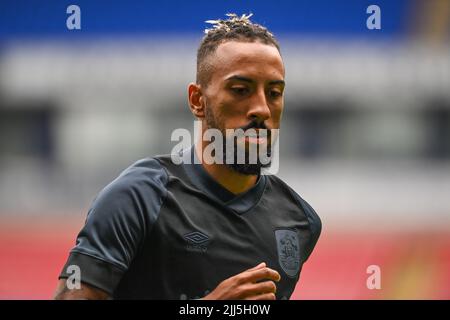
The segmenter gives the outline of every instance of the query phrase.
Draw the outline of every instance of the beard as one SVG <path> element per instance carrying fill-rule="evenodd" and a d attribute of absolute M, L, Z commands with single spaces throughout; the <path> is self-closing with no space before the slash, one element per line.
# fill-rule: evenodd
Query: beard
<path fill-rule="evenodd" d="M 227 153 L 227 148 L 231 148 L 233 160 L 231 162 L 227 161 L 224 162 L 228 167 L 237 172 L 244 175 L 260 175 L 262 169 L 270 166 L 272 164 L 270 160 L 263 163 L 260 158 L 259 149 L 263 147 L 262 145 L 257 145 L 258 150 L 256 159 L 256 163 L 250 160 L 249 147 L 249 142 L 244 141 L 243 146 L 240 146 L 238 142 L 238 137 L 234 136 L 228 137 L 226 133 L 226 129 L 220 119 L 217 120 L 210 108 L 205 108 L 205 118 L 208 129 L 218 129 L 222 134 L 222 153 L 224 160 Z M 268 130 L 264 122 L 258 122 L 257 120 L 253 120 L 246 126 L 233 129 L 236 130 L 240 129 L 244 132 L 249 129 L 267 129 L 267 146 L 265 152 L 266 153 L 265 157 L 271 160 L 271 130 Z M 238 161 L 238 155 L 240 152 L 244 154 L 244 161 Z"/>

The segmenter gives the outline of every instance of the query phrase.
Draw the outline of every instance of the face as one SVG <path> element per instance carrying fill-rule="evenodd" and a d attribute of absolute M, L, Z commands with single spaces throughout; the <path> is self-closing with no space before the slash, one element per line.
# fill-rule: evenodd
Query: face
<path fill-rule="evenodd" d="M 256 42 L 252 43 L 231 41 L 221 44 L 216 50 L 215 54 L 211 56 L 212 62 L 212 72 L 209 84 L 202 90 L 206 111 L 214 118 L 219 129 L 234 129 L 244 127 L 253 121 L 265 124 L 268 129 L 278 129 L 280 125 L 281 115 L 283 108 L 284 76 L 284 68 L 282 59 L 276 47 Z"/>
<path fill-rule="evenodd" d="M 251 128 L 256 129 L 279 129 L 284 102 L 284 66 L 281 56 L 276 47 L 258 42 L 251 43 L 231 41 L 221 44 L 210 58 L 212 62 L 212 72 L 209 84 L 202 91 L 202 102 L 205 110 L 204 127 L 211 128 L 217 128 L 225 134 L 225 129 L 235 129 L 242 128 L 244 131 Z M 249 144 L 266 145 L 270 150 L 270 136 L 266 138 L 258 136 L 242 138 L 238 143 L 238 147 L 248 150 Z M 255 168 L 252 172 L 260 168 Z"/>

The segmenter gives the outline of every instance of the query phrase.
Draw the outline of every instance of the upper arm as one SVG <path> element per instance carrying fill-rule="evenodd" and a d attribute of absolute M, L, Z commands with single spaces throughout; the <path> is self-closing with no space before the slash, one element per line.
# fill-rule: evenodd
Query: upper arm
<path fill-rule="evenodd" d="M 307 202 L 299 196 L 298 196 L 301 204 L 307 217 L 310 228 L 311 235 L 305 256 L 304 262 L 306 262 L 311 254 L 316 245 L 321 233 L 322 229 L 322 223 L 320 218 L 314 209 L 310 206 L 308 202 Z"/>
<path fill-rule="evenodd" d="M 309 203 L 306 201 L 298 194 L 292 189 L 288 187 L 291 194 L 297 202 L 303 211 L 308 223 L 309 229 L 309 234 L 307 242 L 305 249 L 305 252 L 303 252 L 303 263 L 306 262 L 314 249 L 320 236 L 322 229 L 322 224 L 321 220 L 319 216 Z"/>
<path fill-rule="evenodd" d="M 80 283 L 80 288 L 76 289 L 69 289 L 66 283 L 68 281 L 65 279 L 60 279 L 54 296 L 54 300 L 105 300 L 111 298 L 109 294 L 102 290 L 89 285 L 84 283 Z"/>

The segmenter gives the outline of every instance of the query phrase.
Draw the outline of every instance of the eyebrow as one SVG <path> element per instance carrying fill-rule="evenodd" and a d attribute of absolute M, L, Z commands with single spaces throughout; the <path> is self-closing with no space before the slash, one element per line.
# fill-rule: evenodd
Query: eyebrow
<path fill-rule="evenodd" d="M 255 82 L 253 79 L 237 75 L 234 75 L 227 78 L 226 81 L 236 80 L 245 82 L 249 83 L 253 83 Z M 278 84 L 285 85 L 285 81 L 283 80 L 272 80 L 268 83 L 272 85 L 274 84 Z"/>

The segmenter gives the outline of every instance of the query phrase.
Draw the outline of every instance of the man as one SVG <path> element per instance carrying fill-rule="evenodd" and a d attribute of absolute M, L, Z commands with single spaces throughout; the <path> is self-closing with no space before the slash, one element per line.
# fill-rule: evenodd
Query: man
<path fill-rule="evenodd" d="M 197 81 L 188 86 L 188 99 L 192 114 L 202 122 L 202 131 L 217 129 L 224 134 L 224 141 L 228 142 L 226 129 L 253 130 L 254 134 L 237 137 L 233 151 L 244 150 L 246 157 L 244 163 L 220 163 L 201 160 L 210 142 L 201 138 L 189 149 L 181 153 L 195 163 L 174 164 L 173 156 L 159 156 L 138 161 L 102 190 L 91 207 L 85 224 L 61 274 L 56 294 L 56 299 L 141 299 L 289 299 L 296 285 L 303 263 L 308 259 L 320 235 L 321 222 L 312 207 L 276 176 L 260 174 L 266 163 L 248 161 L 250 146 L 267 147 L 269 155 L 272 147 L 271 133 L 279 128 L 283 109 L 284 67 L 277 41 L 267 29 L 250 21 L 246 14 L 240 17 L 230 14 L 227 20 L 208 21 L 215 26 L 207 32 L 198 50 L 197 59 Z M 80 269 L 81 288 L 75 289 L 67 285 L 74 265 Z M 266 137 L 262 133 L 264 129 L 270 130 Z"/>

